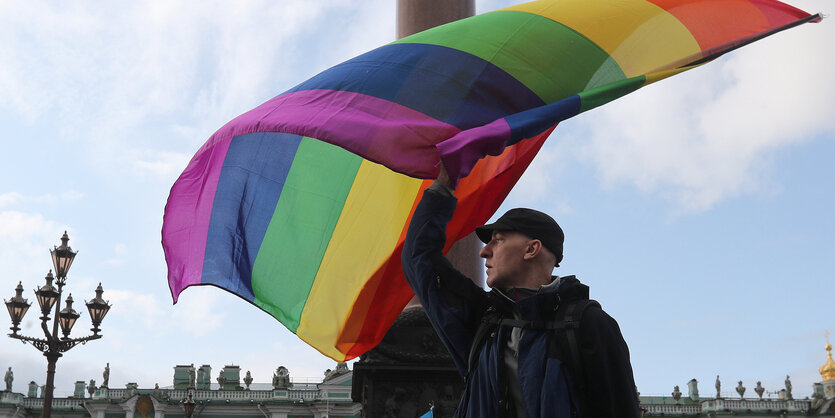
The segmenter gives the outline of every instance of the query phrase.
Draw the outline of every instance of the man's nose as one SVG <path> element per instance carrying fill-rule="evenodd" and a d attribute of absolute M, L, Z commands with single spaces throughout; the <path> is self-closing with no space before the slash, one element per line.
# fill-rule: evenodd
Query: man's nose
<path fill-rule="evenodd" d="M 480 250 L 479 255 L 480 257 L 485 258 L 489 257 L 490 251 L 489 253 L 488 247 L 489 249 L 489 244 L 485 246 Z"/>

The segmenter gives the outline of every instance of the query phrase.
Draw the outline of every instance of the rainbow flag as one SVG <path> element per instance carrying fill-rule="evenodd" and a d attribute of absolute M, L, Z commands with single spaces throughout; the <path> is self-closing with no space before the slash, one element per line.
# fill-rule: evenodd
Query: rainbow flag
<path fill-rule="evenodd" d="M 821 18 L 773 0 L 539 0 L 458 21 L 407 37 L 337 65 L 227 123 L 200 148 L 172 188 L 165 211 L 162 238 L 169 271 L 168 280 L 175 303 L 182 290 L 193 285 L 214 285 L 229 291 L 263 309 L 316 349 L 339 362 L 353 358 L 376 346 L 412 295 L 401 272 L 400 255 L 406 227 L 423 190 L 436 175 L 441 160 L 458 186 L 459 207 L 448 229 L 448 247 L 489 219 L 526 168 L 557 123 L 671 75 L 697 66 L 736 48 L 779 31 Z"/>

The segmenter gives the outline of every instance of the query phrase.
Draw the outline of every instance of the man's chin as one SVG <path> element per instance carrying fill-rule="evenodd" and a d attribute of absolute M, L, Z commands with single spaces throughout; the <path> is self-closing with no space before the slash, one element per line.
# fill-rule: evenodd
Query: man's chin
<path fill-rule="evenodd" d="M 485 282 L 489 288 L 498 288 L 500 289 L 505 288 L 500 280 L 496 280 L 489 277 L 488 277 Z"/>

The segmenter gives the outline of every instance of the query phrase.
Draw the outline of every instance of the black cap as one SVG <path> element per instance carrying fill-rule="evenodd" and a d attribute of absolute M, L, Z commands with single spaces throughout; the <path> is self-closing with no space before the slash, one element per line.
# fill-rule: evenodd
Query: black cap
<path fill-rule="evenodd" d="M 488 243 L 492 239 L 492 231 L 513 231 L 521 233 L 531 238 L 540 240 L 545 247 L 555 255 L 557 267 L 562 260 L 564 236 L 562 229 L 552 217 L 540 211 L 526 208 L 515 208 L 508 211 L 493 223 L 478 227 L 474 230 L 481 241 Z"/>

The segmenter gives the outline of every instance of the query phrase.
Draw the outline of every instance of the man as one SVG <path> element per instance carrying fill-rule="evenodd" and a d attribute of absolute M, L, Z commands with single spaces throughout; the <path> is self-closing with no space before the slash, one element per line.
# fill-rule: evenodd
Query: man
<path fill-rule="evenodd" d="M 490 292 L 486 292 L 456 270 L 442 254 L 446 225 L 452 217 L 457 201 L 443 166 L 437 180 L 425 191 L 409 226 L 402 257 L 405 276 L 420 300 L 429 318 L 467 384 L 456 413 L 456 417 L 635 417 L 640 416 L 628 350 L 616 322 L 594 303 L 588 303 L 588 288 L 572 276 L 560 278 L 551 274 L 562 259 L 563 232 L 555 221 L 546 214 L 529 209 L 512 209 L 495 223 L 477 228 L 476 233 L 486 244 L 479 254 L 484 258 Z M 567 311 L 585 305 L 578 330 L 566 331 Z"/>

